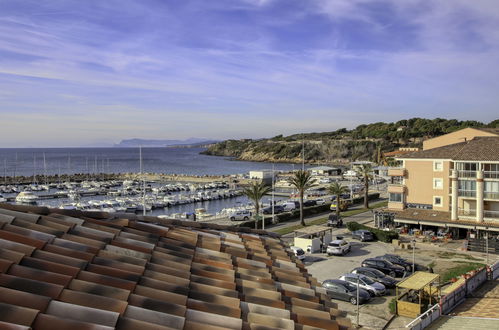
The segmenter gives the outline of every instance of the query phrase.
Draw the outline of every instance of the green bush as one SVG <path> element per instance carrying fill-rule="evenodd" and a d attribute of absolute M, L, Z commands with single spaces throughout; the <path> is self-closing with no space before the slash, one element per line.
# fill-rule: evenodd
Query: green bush
<path fill-rule="evenodd" d="M 397 232 L 391 231 L 386 231 L 370 227 L 360 224 L 356 222 L 348 222 L 347 224 L 347 228 L 351 231 L 362 229 L 368 230 L 373 233 L 374 236 L 377 240 L 388 243 L 391 243 L 392 240 L 397 239 L 398 239 L 399 236 Z"/>

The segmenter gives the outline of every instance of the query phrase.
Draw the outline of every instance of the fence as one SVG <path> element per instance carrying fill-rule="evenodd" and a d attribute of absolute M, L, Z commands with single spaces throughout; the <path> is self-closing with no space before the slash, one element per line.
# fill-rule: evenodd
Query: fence
<path fill-rule="evenodd" d="M 499 254 L 499 240 L 495 238 L 489 237 L 487 243 L 485 238 L 470 238 L 468 239 L 467 250 L 470 251 L 474 251 L 479 252 L 486 253 L 488 247 L 488 253 L 495 254 Z"/>
<path fill-rule="evenodd" d="M 499 261 L 496 261 L 490 268 L 490 272 L 489 270 L 490 278 L 491 280 L 495 280 L 495 279 L 499 278 Z"/>
<path fill-rule="evenodd" d="M 441 313 L 441 310 L 439 304 L 435 304 L 435 305 L 408 324 L 407 323 L 406 328 L 410 328 L 412 330 L 420 330 L 424 329 L 440 317 Z"/>
<path fill-rule="evenodd" d="M 498 261 L 488 269 L 484 267 L 469 277 L 465 279 L 464 283 L 451 292 L 440 299 L 440 303 L 435 305 L 410 323 L 405 326 L 412 330 L 422 330 L 428 326 L 442 315 L 448 314 L 450 312 L 458 305 L 464 301 L 467 295 L 471 294 L 475 290 L 489 278 L 495 278 L 499 277 L 499 261 Z"/>

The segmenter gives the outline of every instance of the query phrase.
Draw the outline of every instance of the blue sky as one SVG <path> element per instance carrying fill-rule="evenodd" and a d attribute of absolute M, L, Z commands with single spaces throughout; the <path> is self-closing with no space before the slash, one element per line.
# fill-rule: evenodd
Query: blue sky
<path fill-rule="evenodd" d="M 499 90 L 499 4 L 496 0 L 211 0 L 1 0 L 0 10 L 0 147 L 101 145 L 114 143 L 126 138 L 177 139 L 200 137 L 216 139 L 271 136 L 301 132 L 326 131 L 377 121 L 393 121 L 411 117 L 473 119 L 487 122 L 498 118 Z"/>

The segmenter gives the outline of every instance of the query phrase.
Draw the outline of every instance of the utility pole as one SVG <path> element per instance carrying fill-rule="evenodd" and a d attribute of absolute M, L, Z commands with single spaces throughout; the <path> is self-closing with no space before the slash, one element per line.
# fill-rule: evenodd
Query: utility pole
<path fill-rule="evenodd" d="M 361 276 L 357 275 L 357 289 L 356 293 L 357 297 L 357 312 L 356 319 L 357 327 L 359 327 L 359 322 L 360 324 L 359 318 L 360 320 L 360 304 L 359 300 L 360 292 L 360 285 L 359 280 L 360 282 L 360 277 Z"/>

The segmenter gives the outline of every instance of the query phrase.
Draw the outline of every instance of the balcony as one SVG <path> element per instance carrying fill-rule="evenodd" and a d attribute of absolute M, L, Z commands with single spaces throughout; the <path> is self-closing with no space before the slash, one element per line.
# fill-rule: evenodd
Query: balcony
<path fill-rule="evenodd" d="M 472 217 L 476 217 L 476 210 L 474 209 L 460 209 L 462 208 L 458 209 L 458 215 L 461 216 Z"/>
<path fill-rule="evenodd" d="M 484 199 L 486 199 L 499 200 L 499 192 L 484 192 Z"/>
<path fill-rule="evenodd" d="M 459 197 L 463 197 L 476 198 L 476 191 L 466 190 L 458 190 L 458 195 Z"/>
<path fill-rule="evenodd" d="M 388 187 L 388 193 L 401 193 L 401 194 L 405 193 L 405 186 L 401 184 L 389 184 Z"/>
<path fill-rule="evenodd" d="M 471 170 L 457 170 L 458 178 L 476 178 L 477 171 Z"/>
<path fill-rule="evenodd" d="M 484 218 L 488 218 L 499 219 L 499 211 L 485 210 L 484 211 Z"/>
<path fill-rule="evenodd" d="M 405 176 L 406 172 L 406 169 L 401 167 L 397 168 L 389 168 L 388 171 L 388 176 Z"/>
<path fill-rule="evenodd" d="M 497 171 L 484 171 L 484 178 L 489 179 L 499 179 L 499 172 Z"/>

